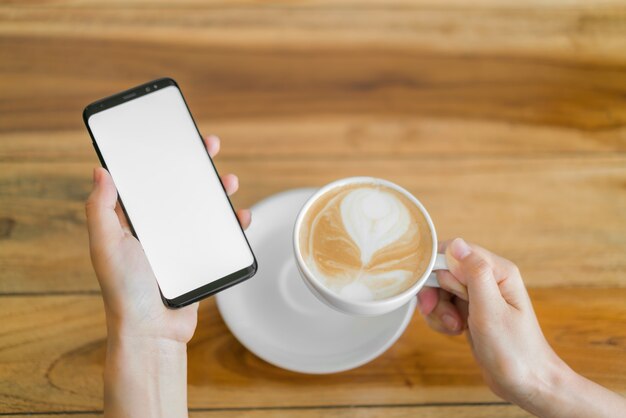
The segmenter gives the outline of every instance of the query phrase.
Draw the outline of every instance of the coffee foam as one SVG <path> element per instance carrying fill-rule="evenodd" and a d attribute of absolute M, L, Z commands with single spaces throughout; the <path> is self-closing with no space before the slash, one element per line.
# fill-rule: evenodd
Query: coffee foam
<path fill-rule="evenodd" d="M 432 236 L 426 218 L 414 202 L 401 193 L 389 187 L 373 183 L 349 185 L 332 189 L 318 198 L 307 211 L 301 224 L 299 236 L 301 254 L 311 273 L 330 290 L 347 299 L 368 301 L 384 299 L 400 293 L 412 286 L 424 273 L 428 266 L 432 252 Z"/>

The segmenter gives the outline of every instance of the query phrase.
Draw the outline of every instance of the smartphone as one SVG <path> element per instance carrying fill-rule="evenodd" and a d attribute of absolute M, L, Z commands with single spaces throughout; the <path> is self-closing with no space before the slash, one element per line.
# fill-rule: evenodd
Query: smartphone
<path fill-rule="evenodd" d="M 83 118 L 100 162 L 110 173 L 118 190 L 119 202 L 128 219 L 132 232 L 141 244 L 157 280 L 163 302 L 169 307 L 179 308 L 209 296 L 252 277 L 257 269 L 257 262 L 188 107 L 177 83 L 172 78 L 160 78 L 92 103 L 84 109 Z"/>

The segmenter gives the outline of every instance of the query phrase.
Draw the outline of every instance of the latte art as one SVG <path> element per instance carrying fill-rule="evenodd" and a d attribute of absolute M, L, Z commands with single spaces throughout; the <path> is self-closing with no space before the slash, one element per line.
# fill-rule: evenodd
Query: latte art
<path fill-rule="evenodd" d="M 319 197 L 307 211 L 303 220 L 299 235 L 301 254 L 310 271 L 323 285 L 343 297 L 354 300 L 380 300 L 399 294 L 413 285 L 426 272 L 432 252 L 432 237 L 425 217 L 418 207 L 406 196 L 392 188 L 376 184 L 353 184 L 331 190 Z"/>
<path fill-rule="evenodd" d="M 399 200 L 387 192 L 374 189 L 360 188 L 347 193 L 340 203 L 341 220 L 347 233 L 356 245 L 360 252 L 361 264 L 367 265 L 376 251 L 394 242 L 408 231 L 410 221 L 408 211 Z"/>

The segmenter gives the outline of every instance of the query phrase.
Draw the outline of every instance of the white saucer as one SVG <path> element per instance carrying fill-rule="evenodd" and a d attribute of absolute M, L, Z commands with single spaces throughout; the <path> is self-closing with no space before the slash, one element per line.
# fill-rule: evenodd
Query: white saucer
<path fill-rule="evenodd" d="M 412 316 L 416 302 L 415 298 L 408 304 L 390 313 L 375 317 L 363 317 L 351 316 L 335 311 L 318 300 L 305 285 L 295 265 L 292 246 L 292 229 L 298 212 L 314 189 L 294 189 L 269 197 L 252 207 L 252 226 L 245 232 L 258 260 L 258 273 L 251 279 L 216 295 L 218 309 L 231 332 L 249 350 L 262 359 L 276 366 L 296 372 L 318 374 L 338 372 L 354 368 L 369 362 L 383 353 L 402 335 Z"/>

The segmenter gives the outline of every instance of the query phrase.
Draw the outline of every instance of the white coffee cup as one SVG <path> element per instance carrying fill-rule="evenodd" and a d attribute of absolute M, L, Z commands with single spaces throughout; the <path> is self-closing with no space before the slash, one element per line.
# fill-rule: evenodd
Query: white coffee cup
<path fill-rule="evenodd" d="M 306 285 L 319 300 L 337 310 L 349 314 L 371 316 L 381 315 L 392 311 L 409 302 L 424 286 L 439 287 L 433 270 L 448 270 L 445 255 L 437 253 L 437 238 L 436 231 L 430 216 L 420 201 L 405 189 L 387 180 L 371 177 L 351 177 L 338 180 L 328 184 L 320 189 L 310 197 L 301 209 L 295 223 L 293 235 L 293 244 L 297 267 Z M 432 238 L 432 249 L 429 264 L 423 274 L 411 287 L 400 293 L 385 299 L 368 301 L 351 300 L 341 296 L 329 289 L 310 271 L 301 254 L 299 234 L 305 214 L 317 199 L 332 189 L 355 184 L 378 184 L 397 191 L 407 197 L 423 214 L 427 222 Z"/>

